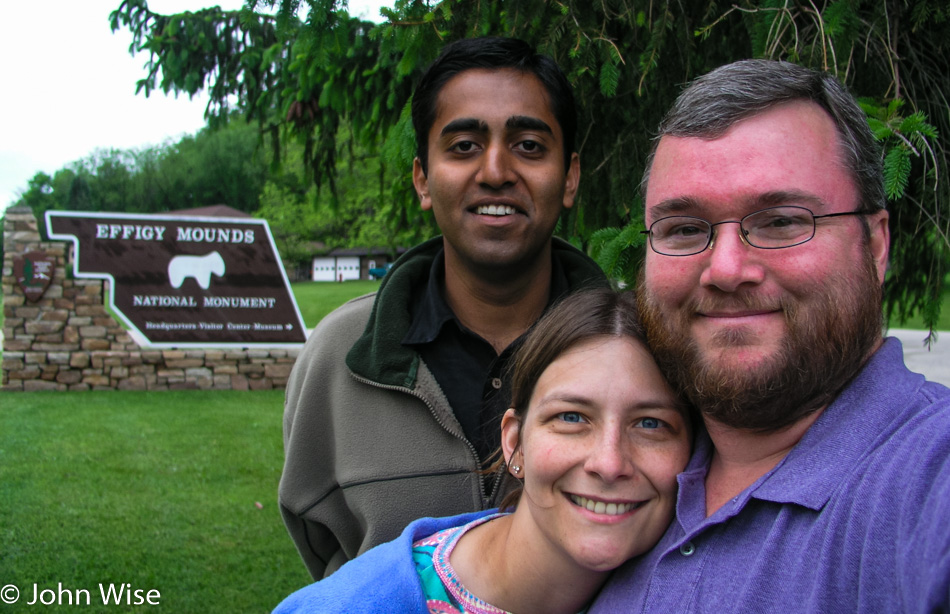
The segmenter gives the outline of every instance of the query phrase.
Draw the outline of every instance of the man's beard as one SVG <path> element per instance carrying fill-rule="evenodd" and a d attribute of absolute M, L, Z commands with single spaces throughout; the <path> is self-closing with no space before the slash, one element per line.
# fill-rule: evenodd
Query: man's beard
<path fill-rule="evenodd" d="M 640 313 L 650 346 L 661 368 L 673 387 L 690 400 L 703 416 L 730 427 L 766 433 L 780 431 L 831 402 L 856 375 L 880 339 L 882 330 L 882 291 L 870 252 L 855 277 L 840 275 L 831 279 L 805 305 L 800 301 L 785 299 L 780 306 L 786 322 L 786 333 L 778 351 L 753 368 L 743 368 L 704 358 L 698 346 L 691 338 L 690 324 L 700 308 L 696 302 L 688 303 L 676 313 L 666 313 L 646 288 L 642 270 L 637 288 Z M 722 295 L 709 301 L 718 305 L 757 305 L 755 296 Z M 738 348 L 744 334 L 724 332 L 717 340 L 727 348 L 730 341 Z"/>

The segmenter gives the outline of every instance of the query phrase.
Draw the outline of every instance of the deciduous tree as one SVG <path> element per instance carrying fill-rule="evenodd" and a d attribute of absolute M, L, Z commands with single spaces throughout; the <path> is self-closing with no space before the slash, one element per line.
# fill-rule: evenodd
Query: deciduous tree
<path fill-rule="evenodd" d="M 336 0 L 248 0 L 244 10 L 230 13 L 216 8 L 172 15 L 153 14 L 144 0 L 125 0 L 111 16 L 113 29 L 128 28 L 133 35 L 132 53 L 147 53 L 146 74 L 137 86 L 146 94 L 158 89 L 192 94 L 205 87 L 211 95 L 207 118 L 217 124 L 236 104 L 270 136 L 275 160 L 279 158 L 281 139 L 302 142 L 313 182 L 335 190 L 340 173 L 336 160 L 343 139 L 383 152 L 388 167 L 380 194 L 393 227 L 415 229 L 421 217 L 408 180 L 414 145 L 407 109 L 413 82 L 445 43 L 462 37 L 491 34 L 523 37 L 554 57 L 571 77 L 582 111 L 578 139 L 584 169 L 578 205 L 565 215 L 558 231 L 576 242 L 588 244 L 610 275 L 629 282 L 642 251 L 639 183 L 652 131 L 684 82 L 723 63 L 750 56 L 784 59 L 834 72 L 864 99 L 870 122 L 884 147 L 893 222 L 894 246 L 886 296 L 889 310 L 922 310 L 927 322 L 934 323 L 950 259 L 950 189 L 945 139 L 950 130 L 950 11 L 942 0 L 743 0 L 731 5 L 713 0 L 442 0 L 397 0 L 380 26 L 351 18 Z M 276 8 L 275 15 L 256 11 L 263 8 Z"/>

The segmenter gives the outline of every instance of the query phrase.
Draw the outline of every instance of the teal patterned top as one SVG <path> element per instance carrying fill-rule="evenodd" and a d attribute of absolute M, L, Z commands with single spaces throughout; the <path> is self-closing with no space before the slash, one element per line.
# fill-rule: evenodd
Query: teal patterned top
<path fill-rule="evenodd" d="M 449 560 L 451 554 L 461 536 L 476 526 L 507 514 L 498 513 L 479 518 L 465 525 L 449 528 L 417 541 L 413 545 L 413 559 L 416 570 L 420 578 L 430 614 L 512 614 L 482 600 L 466 589 L 459 579 Z M 585 614 L 586 609 L 577 614 Z"/>
<path fill-rule="evenodd" d="M 430 614 L 510 614 L 480 599 L 466 589 L 459 580 L 449 560 L 451 554 L 460 537 L 476 526 L 504 515 L 503 513 L 484 516 L 464 525 L 443 530 L 413 543 L 413 558 L 417 572 L 421 580 Z"/>

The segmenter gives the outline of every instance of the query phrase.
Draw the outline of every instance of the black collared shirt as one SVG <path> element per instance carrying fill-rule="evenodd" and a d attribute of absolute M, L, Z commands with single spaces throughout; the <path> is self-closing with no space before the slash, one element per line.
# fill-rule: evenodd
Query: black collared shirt
<path fill-rule="evenodd" d="M 411 307 L 412 323 L 401 344 L 415 348 L 432 372 L 453 409 L 466 437 L 474 446 L 480 460 L 484 463 L 500 445 L 500 421 L 509 404 L 510 388 L 508 365 L 512 355 L 523 340 L 524 335 L 515 340 L 499 356 L 487 341 L 461 324 L 445 300 L 444 252 L 440 251 L 433 263 L 425 291 L 418 296 Z M 552 258 L 551 290 L 547 308 L 570 290 L 568 279 L 558 259 Z"/>

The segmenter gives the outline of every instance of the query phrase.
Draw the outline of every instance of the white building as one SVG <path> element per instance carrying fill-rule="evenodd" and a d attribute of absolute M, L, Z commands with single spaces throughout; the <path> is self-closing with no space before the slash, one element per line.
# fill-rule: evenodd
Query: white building
<path fill-rule="evenodd" d="M 332 281 L 367 280 L 376 277 L 371 274 L 370 270 L 386 268 L 392 260 L 390 250 L 385 248 L 342 248 L 331 251 L 327 256 L 313 257 L 312 268 L 312 281 Z M 405 252 L 406 248 L 396 248 L 397 255 Z"/>

